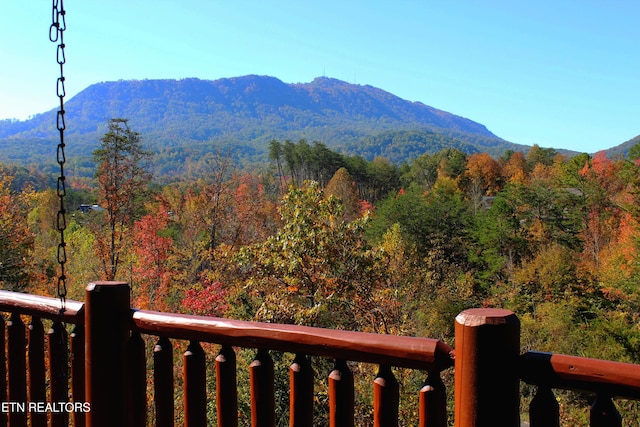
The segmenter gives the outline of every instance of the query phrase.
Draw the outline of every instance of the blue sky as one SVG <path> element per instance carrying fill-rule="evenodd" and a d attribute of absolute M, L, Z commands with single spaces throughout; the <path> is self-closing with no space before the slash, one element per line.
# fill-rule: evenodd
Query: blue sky
<path fill-rule="evenodd" d="M 65 0 L 64 5 L 67 11 L 66 54 L 67 99 L 93 83 L 123 79 L 188 78 L 215 79 L 249 74 L 270 75 L 289 83 L 307 82 L 324 75 L 359 84 L 375 86 L 411 101 L 418 101 L 481 123 L 498 136 L 516 143 L 591 152 L 609 148 L 640 134 L 640 2 L 633 0 L 539 0 L 535 1 L 461 0 L 326 1 L 188 0 L 113 0 L 106 2 L 87 0 Z M 51 0 L 29 0 L 4 3 L 0 50 L 0 118 L 24 118 L 57 107 L 55 90 L 58 73 L 55 45 L 48 40 L 51 11 Z"/>

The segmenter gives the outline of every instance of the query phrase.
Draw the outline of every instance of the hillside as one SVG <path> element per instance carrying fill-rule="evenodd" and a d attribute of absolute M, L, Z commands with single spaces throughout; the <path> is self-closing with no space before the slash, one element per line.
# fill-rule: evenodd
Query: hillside
<path fill-rule="evenodd" d="M 484 126 L 471 120 L 416 102 L 406 101 L 386 91 L 367 85 L 357 85 L 322 77 L 305 84 L 286 84 L 276 78 L 261 76 L 246 76 L 212 81 L 195 79 L 104 82 L 92 85 L 66 102 L 67 135 L 70 141 L 69 155 L 89 156 L 104 133 L 107 120 L 114 117 L 128 118 L 132 128 L 141 133 L 148 146 L 157 151 L 181 153 L 200 154 L 222 147 L 229 148 L 235 157 L 251 161 L 263 159 L 266 145 L 270 139 L 320 141 L 347 154 L 356 154 L 368 158 L 381 154 L 400 162 L 425 152 L 436 152 L 444 146 L 461 148 L 465 152 L 486 151 L 497 154 L 507 149 L 526 149 L 498 138 Z M 38 155 L 49 155 L 56 139 L 55 114 L 54 109 L 25 121 L 0 121 L 0 153 L 5 160 L 18 162 L 39 162 Z M 393 140 L 397 143 L 390 148 L 387 142 L 384 150 L 375 144 L 379 141 Z M 24 151 L 25 145 L 33 148 Z"/>

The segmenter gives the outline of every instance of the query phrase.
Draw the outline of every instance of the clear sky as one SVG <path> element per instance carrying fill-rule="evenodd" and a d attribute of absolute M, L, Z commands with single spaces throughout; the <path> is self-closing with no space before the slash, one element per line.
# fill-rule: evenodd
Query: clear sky
<path fill-rule="evenodd" d="M 67 99 L 93 83 L 125 79 L 188 78 L 215 79 L 253 74 L 274 76 L 287 83 L 309 82 L 319 76 L 333 77 L 352 83 L 373 85 L 410 101 L 417 101 L 480 122 L 496 135 L 516 143 L 593 152 L 615 146 L 640 134 L 640 2 L 636 0 L 385 0 L 325 0 L 321 1 L 261 0 L 110 0 L 66 0 L 66 82 Z M 23 118 L 55 108 L 58 67 L 55 59 L 56 45 L 48 40 L 52 0 L 4 1 L 0 49 L 0 118 Z"/>

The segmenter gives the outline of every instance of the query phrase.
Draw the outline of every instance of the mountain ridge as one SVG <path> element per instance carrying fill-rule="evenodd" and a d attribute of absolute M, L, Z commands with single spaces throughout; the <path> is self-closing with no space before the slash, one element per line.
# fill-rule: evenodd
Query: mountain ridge
<path fill-rule="evenodd" d="M 391 93 L 369 85 L 358 85 L 327 77 L 319 77 L 308 83 L 285 83 L 275 77 L 250 75 L 212 80 L 190 78 L 177 80 L 163 79 L 124 80 L 92 84 L 65 103 L 66 135 L 75 144 L 76 154 L 89 156 L 106 130 L 106 122 L 113 117 L 127 118 L 133 130 L 139 132 L 152 149 L 169 149 L 187 146 L 197 146 L 204 150 L 225 145 L 241 151 L 247 156 L 265 157 L 267 142 L 272 139 L 316 140 L 346 153 L 371 157 L 369 153 L 361 149 L 362 142 L 387 132 L 423 132 L 423 137 L 412 136 L 413 141 L 422 138 L 408 153 L 429 152 L 430 140 L 436 135 L 444 146 L 462 147 L 468 152 L 485 150 L 497 154 L 507 149 L 525 150 L 529 148 L 502 140 L 481 124 L 466 118 L 431 107 L 421 102 L 405 100 Z M 18 151 L 19 142 L 41 144 L 57 137 L 55 109 L 35 116 L 25 121 L 0 120 L 0 152 L 12 152 L 14 158 L 22 155 Z M 405 156 L 391 153 L 394 161 L 410 160 Z"/>

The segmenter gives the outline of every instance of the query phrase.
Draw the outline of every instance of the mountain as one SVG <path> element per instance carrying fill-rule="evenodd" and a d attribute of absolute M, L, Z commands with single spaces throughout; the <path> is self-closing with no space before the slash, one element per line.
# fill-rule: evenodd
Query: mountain
<path fill-rule="evenodd" d="M 605 151 L 607 156 L 610 158 L 622 157 L 626 157 L 628 154 L 630 149 L 635 145 L 640 143 L 640 135 L 639 135 L 617 146 L 611 148 Z"/>
<path fill-rule="evenodd" d="M 89 156 L 106 130 L 106 122 L 113 117 L 127 118 L 132 129 L 140 133 L 150 149 L 180 158 L 184 155 L 197 155 L 222 148 L 231 151 L 233 156 L 251 161 L 265 158 L 267 144 L 270 139 L 319 141 L 345 154 L 356 154 L 368 158 L 382 154 L 399 163 L 426 152 L 434 152 L 444 147 L 455 147 L 467 152 L 486 151 L 497 155 L 507 149 L 524 150 L 528 148 L 504 141 L 477 122 L 420 103 L 404 100 L 386 91 L 367 85 L 358 85 L 323 77 L 309 83 L 287 84 L 273 77 L 251 75 L 210 81 L 197 79 L 121 81 L 93 84 L 65 103 L 68 147 L 68 156 Z M 56 132 L 56 110 L 34 116 L 26 121 L 0 120 L 0 154 L 6 161 L 33 162 L 55 150 Z"/>

